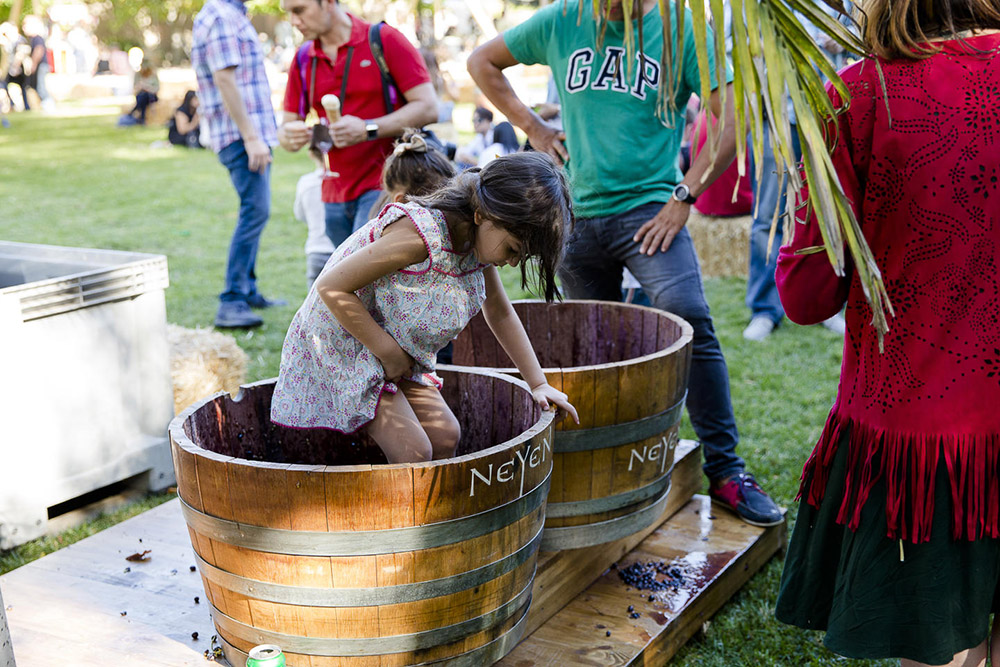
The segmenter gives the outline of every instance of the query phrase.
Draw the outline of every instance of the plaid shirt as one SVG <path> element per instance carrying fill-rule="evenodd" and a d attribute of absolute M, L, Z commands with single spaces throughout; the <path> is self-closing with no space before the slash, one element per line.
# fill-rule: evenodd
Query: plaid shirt
<path fill-rule="evenodd" d="M 194 21 L 191 61 L 197 75 L 201 113 L 207 123 L 213 149 L 218 152 L 241 137 L 237 126 L 224 107 L 220 92 L 213 78 L 213 72 L 235 66 L 236 83 L 249 116 L 261 139 L 270 147 L 277 144 L 275 117 L 271 101 L 271 93 L 263 63 L 263 54 L 256 31 L 247 17 L 244 3 L 240 0 L 208 0 Z"/>

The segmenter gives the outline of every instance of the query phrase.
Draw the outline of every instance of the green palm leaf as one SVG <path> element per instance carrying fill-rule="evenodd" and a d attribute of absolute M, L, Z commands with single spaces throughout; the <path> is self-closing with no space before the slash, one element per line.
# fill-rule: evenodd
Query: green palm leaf
<path fill-rule="evenodd" d="M 731 0 L 735 115 L 738 126 L 749 128 L 750 146 L 744 133 L 737 132 L 737 153 L 741 166 L 748 149 L 753 151 L 758 167 L 763 163 L 764 122 L 768 122 L 776 159 L 791 202 L 806 192 L 804 205 L 816 214 L 830 263 L 838 275 L 844 275 L 849 255 L 873 312 L 872 323 L 880 338 L 889 330 L 887 317 L 893 313 L 883 279 L 834 168 L 829 152 L 838 141 L 835 109 L 825 91 L 824 76 L 848 105 L 850 96 L 834 67 L 796 17 L 795 11 L 804 16 L 847 51 L 865 55 L 868 49 L 848 28 L 822 10 L 821 0 Z M 676 117 L 680 72 L 683 61 L 684 4 L 660 0 L 658 4 L 663 20 L 663 66 L 657 110 L 662 120 Z M 723 25 L 724 0 L 694 1 L 690 3 L 702 100 L 712 94 L 708 66 L 710 48 L 718 64 L 724 61 L 725 45 L 721 29 L 715 31 L 715 40 L 709 44 L 707 27 Z M 792 133 L 786 100 L 790 100 L 797 118 L 796 129 L 802 150 L 803 181 L 792 148 Z M 610 0 L 593 0 L 594 14 L 602 38 L 610 8 Z M 635 45 L 633 21 L 627 21 L 625 36 L 628 66 L 632 64 Z M 714 160 L 724 118 L 708 135 L 708 149 Z M 640 0 L 622 0 L 623 13 L 628 17 L 643 6 Z M 839 0 L 829 0 L 828 5 L 843 10 Z M 772 220 L 772 239 L 780 220 Z M 791 239 L 795 225 L 785 223 Z M 640 30 L 638 41 L 640 50 L 644 38 Z"/>

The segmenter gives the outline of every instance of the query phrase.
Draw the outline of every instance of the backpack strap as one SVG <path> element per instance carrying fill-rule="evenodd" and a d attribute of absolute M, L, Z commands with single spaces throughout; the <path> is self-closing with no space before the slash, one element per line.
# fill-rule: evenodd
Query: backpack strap
<path fill-rule="evenodd" d="M 301 82 L 301 93 L 299 107 L 299 114 L 302 118 L 306 118 L 310 109 L 314 106 L 315 85 L 318 57 L 309 55 L 311 41 L 305 43 L 297 50 L 295 58 L 298 65 Z M 354 46 L 347 49 L 341 89 L 339 95 L 342 110 L 344 106 L 349 70 L 352 61 Z"/>
<path fill-rule="evenodd" d="M 398 87 L 389 69 L 384 53 L 381 36 L 381 27 L 386 23 L 383 21 L 371 24 L 368 35 L 370 49 L 379 68 L 381 75 L 383 98 L 387 114 L 394 110 L 399 96 Z"/>
<path fill-rule="evenodd" d="M 309 54 L 309 50 L 311 42 L 305 42 L 296 52 L 295 60 L 298 66 L 300 78 L 300 86 L 301 92 L 299 106 L 299 115 L 304 119 L 308 114 L 312 100 L 311 98 L 315 80 L 316 58 L 310 58 Z M 312 72 L 311 79 L 308 72 L 310 59 Z"/>

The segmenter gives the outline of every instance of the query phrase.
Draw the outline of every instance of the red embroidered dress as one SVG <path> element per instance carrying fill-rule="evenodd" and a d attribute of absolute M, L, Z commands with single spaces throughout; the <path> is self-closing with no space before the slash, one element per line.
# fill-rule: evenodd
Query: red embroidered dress
<path fill-rule="evenodd" d="M 874 62 L 868 59 L 841 72 L 851 94 L 850 108 L 838 118 L 839 138 L 833 154 L 834 164 L 883 275 L 895 313 L 881 353 L 859 280 L 851 269 L 843 279 L 835 276 L 824 253 L 796 256 L 793 251 L 822 243 L 815 219 L 796 226 L 794 242 L 780 251 L 775 279 L 788 318 L 802 324 L 817 323 L 837 312 L 846 301 L 847 330 L 838 396 L 818 443 L 804 467 L 799 496 L 816 508 L 824 495 L 831 464 L 843 433 L 847 433 L 849 470 L 837 521 L 855 530 L 873 484 L 882 476 L 886 481 L 888 537 L 920 542 L 929 540 L 937 465 L 947 466 L 955 538 L 1000 537 L 1000 159 L 1000 34 L 939 43 L 943 51 L 925 60 L 882 62 L 889 109 Z M 828 89 L 836 108 L 844 106 L 836 92 Z"/>

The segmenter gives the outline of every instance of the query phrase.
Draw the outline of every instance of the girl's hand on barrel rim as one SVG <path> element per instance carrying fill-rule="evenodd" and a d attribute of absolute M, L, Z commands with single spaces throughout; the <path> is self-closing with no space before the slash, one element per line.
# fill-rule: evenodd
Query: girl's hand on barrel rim
<path fill-rule="evenodd" d="M 545 411 L 552 410 L 556 410 L 560 408 L 573 418 L 575 423 L 579 424 L 579 419 L 578 414 L 574 406 L 569 402 L 566 394 L 556 389 L 547 383 L 543 383 L 531 389 L 532 395 L 537 404 Z"/>

